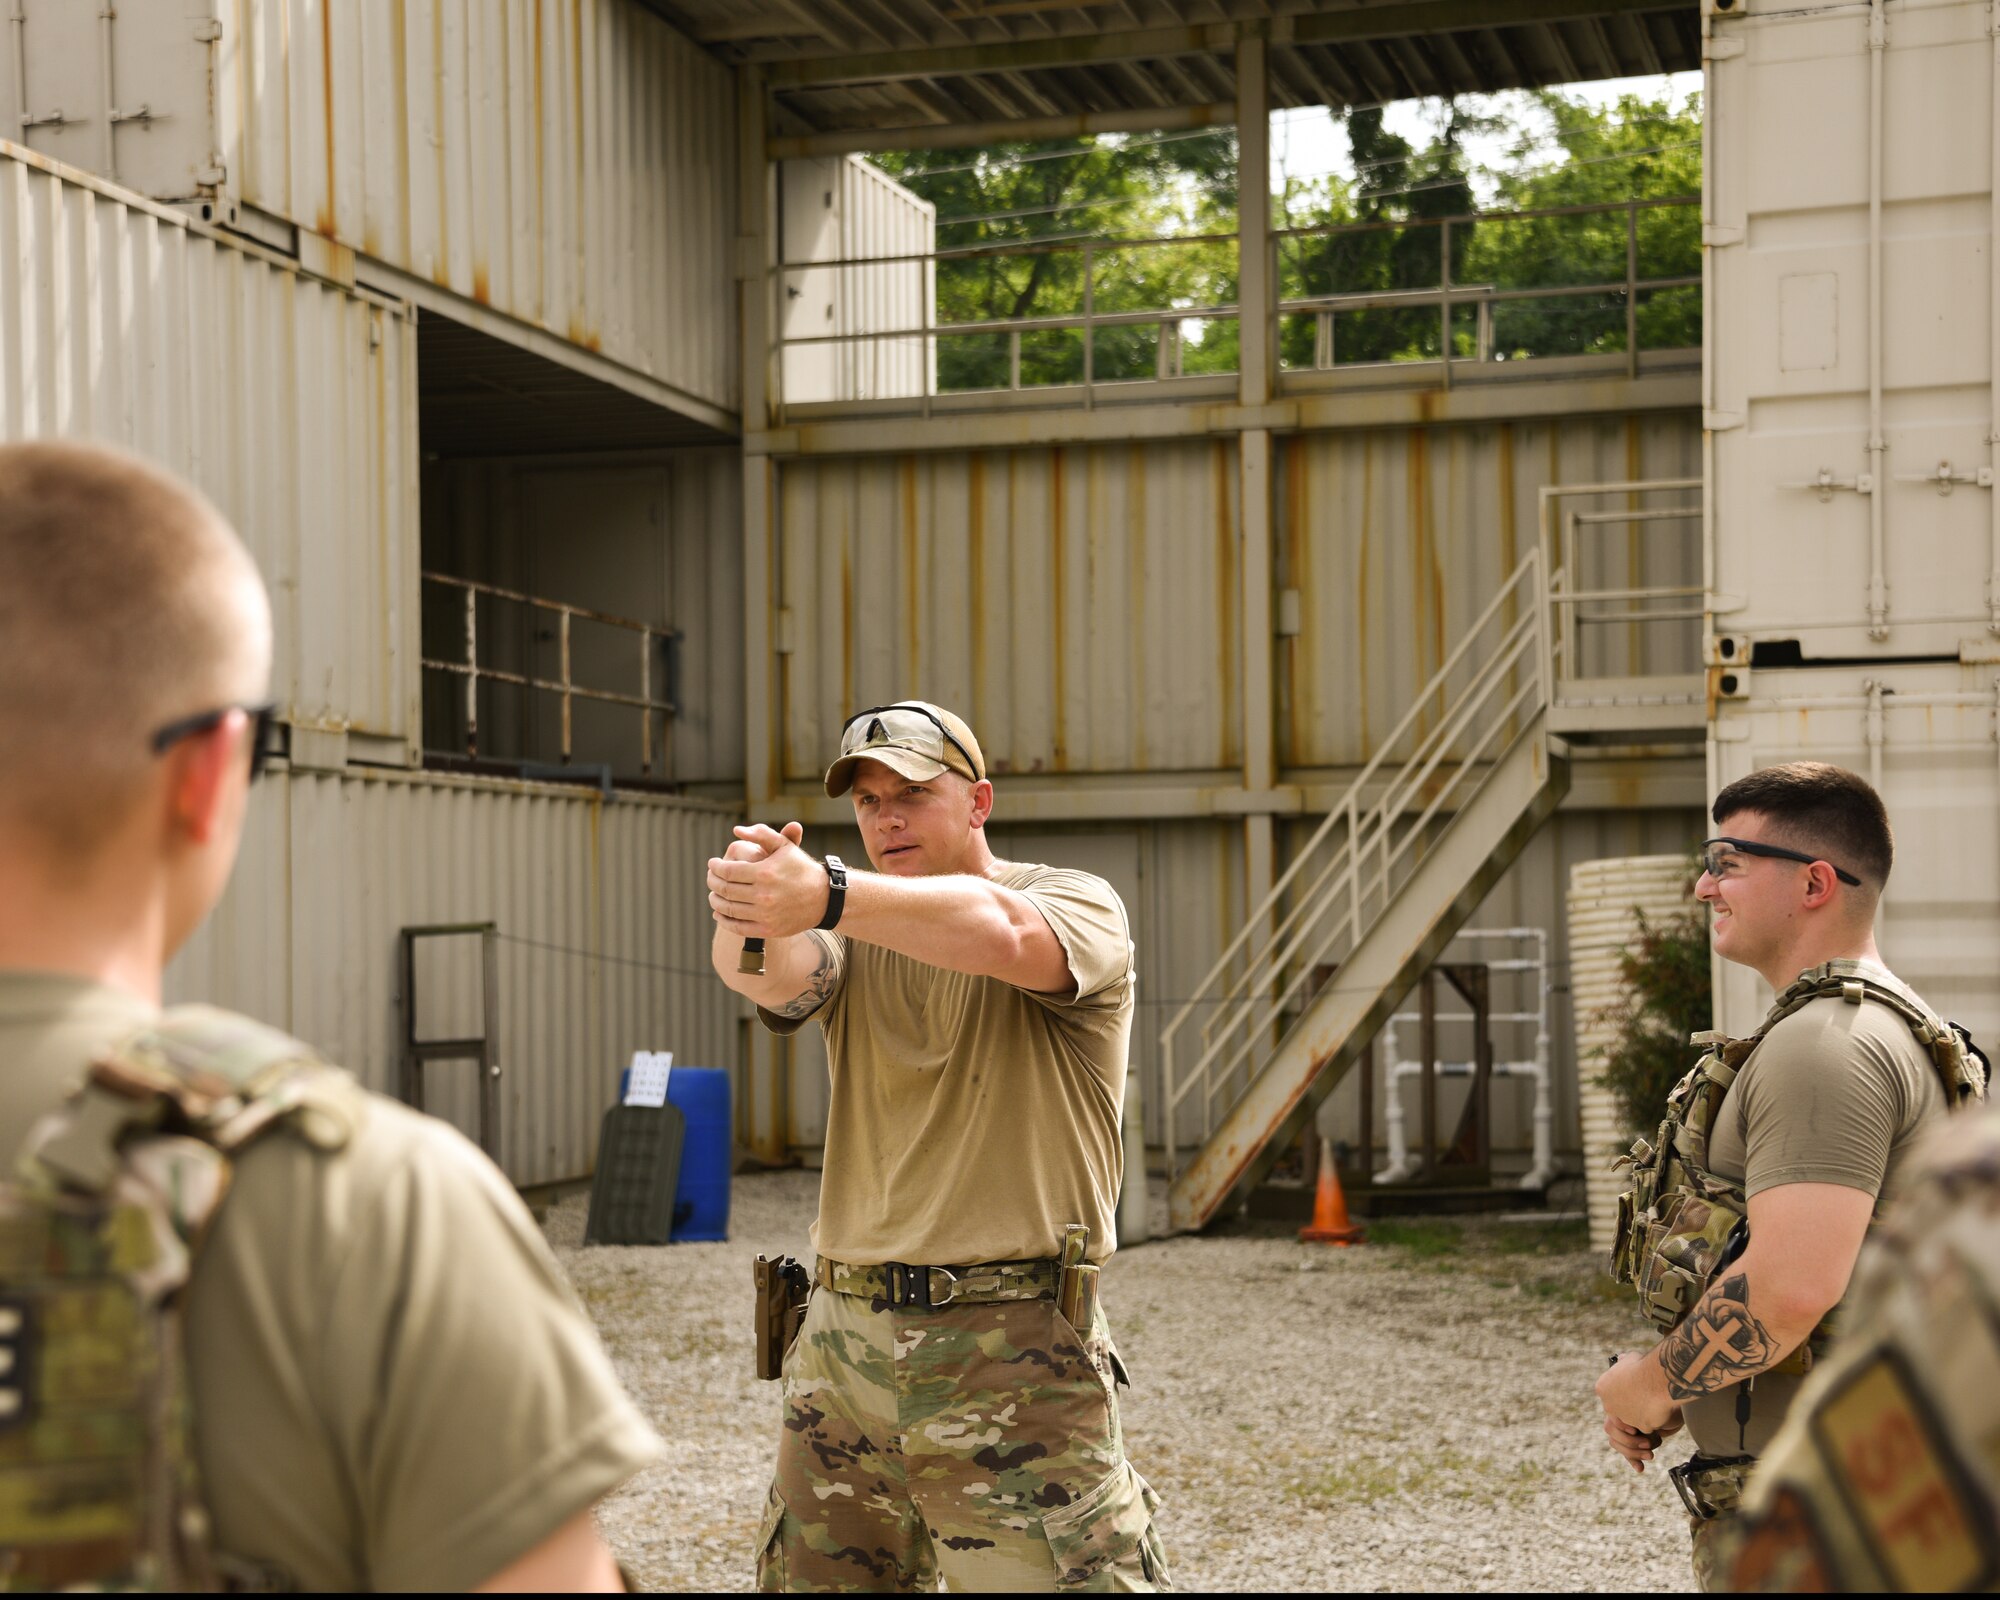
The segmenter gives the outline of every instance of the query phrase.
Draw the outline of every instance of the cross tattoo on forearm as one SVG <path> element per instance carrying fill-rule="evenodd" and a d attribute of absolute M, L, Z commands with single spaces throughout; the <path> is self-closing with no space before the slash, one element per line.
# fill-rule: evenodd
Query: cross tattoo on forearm
<path fill-rule="evenodd" d="M 1716 1392 L 1755 1374 L 1770 1364 L 1773 1348 L 1769 1333 L 1748 1310 L 1748 1277 L 1739 1273 L 1716 1286 L 1660 1347 L 1659 1360 L 1667 1376 L 1669 1394 L 1677 1401 Z"/>

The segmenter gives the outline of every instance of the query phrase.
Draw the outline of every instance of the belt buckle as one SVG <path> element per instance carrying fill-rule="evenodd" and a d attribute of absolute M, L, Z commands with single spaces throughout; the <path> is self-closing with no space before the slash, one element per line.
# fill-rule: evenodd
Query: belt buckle
<path fill-rule="evenodd" d="M 897 1262 L 884 1264 L 888 1305 L 892 1310 L 935 1309 L 953 1303 L 959 1279 L 949 1268 L 937 1266 L 918 1266 Z M 942 1274 L 947 1281 L 947 1291 L 941 1299 L 934 1296 L 932 1289 L 932 1274 Z"/>
<path fill-rule="evenodd" d="M 1707 1465 L 1697 1456 L 1669 1470 L 1669 1475 L 1689 1515 L 1703 1521 L 1714 1520 L 1718 1513 L 1692 1484 L 1693 1477 Z"/>

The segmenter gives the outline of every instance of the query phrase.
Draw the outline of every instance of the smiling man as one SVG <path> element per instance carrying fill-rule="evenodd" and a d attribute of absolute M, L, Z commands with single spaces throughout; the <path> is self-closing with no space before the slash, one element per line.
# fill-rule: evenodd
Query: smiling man
<path fill-rule="evenodd" d="M 1686 1425 L 1698 1452 L 1672 1474 L 1692 1520 L 1696 1576 L 1708 1588 L 1721 1525 L 1733 1515 L 1752 1466 L 1779 1427 L 1844 1292 L 1869 1227 L 1899 1190 L 1911 1150 L 1953 1105 L 1981 1097 L 1985 1079 L 1956 1032 L 1881 963 L 1872 928 L 1893 855 L 1892 831 L 1879 795 L 1851 771 L 1804 761 L 1756 772 L 1722 790 L 1711 811 L 1719 835 L 1706 841 L 1696 896 L 1710 906 L 1715 952 L 1760 973 L 1778 995 L 1762 1026 L 1746 1041 L 1697 1035 L 1711 1050 L 1671 1095 L 1660 1137 L 1633 1147 L 1634 1186 L 1621 1210 L 1613 1270 L 1637 1286 L 1643 1311 L 1668 1336 L 1650 1351 L 1623 1354 L 1596 1384 L 1611 1445 L 1641 1472 L 1664 1437 Z"/>
<path fill-rule="evenodd" d="M 1114 1388 L 1124 1373 L 1094 1295 L 1095 1267 L 1111 1254 L 1122 1163 L 1119 1129 L 1135 983 L 1125 910 L 1108 882 L 1089 874 L 996 859 L 985 836 L 995 797 L 978 744 L 964 721 L 936 705 L 910 700 L 854 716 L 824 782 L 829 797 L 850 794 L 872 873 L 804 852 L 801 827 L 746 827 L 708 870 L 716 972 L 782 1034 L 817 1018 L 825 1034 L 831 1079 L 812 1301 L 784 1365 L 784 1431 L 757 1559 L 764 1590 L 955 1590 L 1153 1589 L 1169 1586 L 1153 1516 L 1158 1498 L 1125 1460 Z M 762 973 L 738 970 L 747 939 L 765 940 Z"/>

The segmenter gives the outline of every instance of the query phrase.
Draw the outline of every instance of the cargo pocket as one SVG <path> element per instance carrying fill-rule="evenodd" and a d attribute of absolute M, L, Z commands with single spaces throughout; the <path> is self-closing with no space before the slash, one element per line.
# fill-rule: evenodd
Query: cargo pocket
<path fill-rule="evenodd" d="M 1044 1515 L 1042 1526 L 1055 1561 L 1057 1593 L 1168 1592 L 1172 1587 L 1154 1520 L 1160 1498 L 1128 1462 L 1124 1462 L 1084 1496 Z"/>
<path fill-rule="evenodd" d="M 756 1538 L 755 1553 L 757 1587 L 759 1592 L 774 1593 L 786 1592 L 785 1555 L 781 1535 L 781 1527 L 786 1507 L 775 1486 L 769 1490 L 767 1503 Z"/>

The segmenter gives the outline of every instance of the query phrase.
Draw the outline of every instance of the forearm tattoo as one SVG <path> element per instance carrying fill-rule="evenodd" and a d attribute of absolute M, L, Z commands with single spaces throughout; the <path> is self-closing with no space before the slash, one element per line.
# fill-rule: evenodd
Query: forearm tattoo
<path fill-rule="evenodd" d="M 833 953 L 824 940 L 808 936 L 817 954 L 816 964 L 804 990 L 791 1000 L 773 1009 L 775 1015 L 790 1020 L 804 1019 L 824 1005 L 832 993 L 836 982 Z"/>
<path fill-rule="evenodd" d="M 1748 1310 L 1748 1277 L 1739 1273 L 1717 1284 L 1660 1347 L 1659 1360 L 1666 1373 L 1669 1392 L 1674 1400 L 1682 1401 L 1722 1390 L 1758 1373 L 1771 1364 L 1778 1353 L 1768 1331 Z"/>

